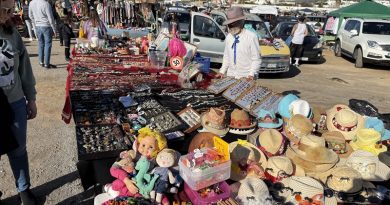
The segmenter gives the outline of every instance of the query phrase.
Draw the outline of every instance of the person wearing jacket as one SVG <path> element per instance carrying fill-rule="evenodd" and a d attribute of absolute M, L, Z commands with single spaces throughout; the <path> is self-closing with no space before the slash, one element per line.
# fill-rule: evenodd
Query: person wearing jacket
<path fill-rule="evenodd" d="M 30 190 L 30 180 L 28 158 L 26 146 L 27 136 L 27 120 L 35 118 L 37 114 L 35 80 L 30 62 L 29 55 L 23 43 L 23 41 L 15 26 L 11 21 L 12 11 L 14 4 L 14 0 L 2 0 L 0 3 L 0 66 L 0 88 L 4 94 L 6 100 L 2 100 L 2 103 L 8 104 L 11 112 L 11 121 L 6 124 L 0 123 L 4 126 L 7 126 L 16 140 L 18 147 L 12 151 L 6 150 L 8 157 L 15 180 L 16 187 L 22 201 L 23 205 L 36 205 L 36 198 Z M 2 133 L 0 138 L 3 138 L 4 129 L 0 129 Z M 7 145 L 11 145 L 12 142 L 7 142 Z M 0 117 L 3 118 L 2 112 Z"/>
<path fill-rule="evenodd" d="M 75 38 L 74 31 L 73 33 L 72 26 L 72 22 L 70 17 L 67 17 L 63 22 L 62 30 L 61 30 L 64 41 L 65 49 L 65 60 L 68 61 L 70 60 L 70 54 L 71 38 Z"/>

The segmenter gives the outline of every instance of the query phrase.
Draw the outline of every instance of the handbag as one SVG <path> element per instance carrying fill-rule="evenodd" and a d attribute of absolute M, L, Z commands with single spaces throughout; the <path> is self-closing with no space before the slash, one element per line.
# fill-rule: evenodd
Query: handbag
<path fill-rule="evenodd" d="M 290 46 L 292 42 L 292 36 L 290 35 L 285 41 L 286 45 Z"/>

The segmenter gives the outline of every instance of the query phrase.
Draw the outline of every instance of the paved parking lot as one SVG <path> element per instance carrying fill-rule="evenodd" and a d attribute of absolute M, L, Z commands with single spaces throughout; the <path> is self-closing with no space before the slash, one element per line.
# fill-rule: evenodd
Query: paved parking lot
<path fill-rule="evenodd" d="M 84 195 L 79 194 L 83 191 L 75 166 L 77 160 L 74 124 L 67 125 L 62 122 L 61 117 L 65 91 L 65 82 L 67 74 L 63 48 L 59 46 L 59 42 L 55 41 L 53 47 L 52 60 L 59 68 L 51 70 L 45 70 L 38 65 L 37 54 L 37 42 L 26 43 L 29 52 L 36 77 L 38 94 L 37 98 L 38 112 L 37 118 L 29 122 L 28 131 L 28 149 L 31 173 L 32 191 L 38 195 L 41 202 L 45 204 L 79 204 Z M 347 103 L 351 98 L 366 100 L 378 107 L 381 113 L 390 113 L 390 68 L 371 66 L 367 69 L 358 69 L 354 67 L 353 63 L 343 58 L 337 58 L 328 50 L 324 52 L 326 62 L 322 64 L 304 64 L 297 69 L 292 69 L 288 74 L 280 75 L 263 75 L 261 80 L 264 85 L 275 91 L 282 92 L 289 91 L 297 94 L 308 101 L 313 105 L 327 108 L 337 103 Z M 7 205 L 14 205 L 18 204 L 15 197 L 16 193 L 12 176 L 7 159 L 4 155 L 0 162 L 0 190 L 4 193 L 2 202 Z"/>

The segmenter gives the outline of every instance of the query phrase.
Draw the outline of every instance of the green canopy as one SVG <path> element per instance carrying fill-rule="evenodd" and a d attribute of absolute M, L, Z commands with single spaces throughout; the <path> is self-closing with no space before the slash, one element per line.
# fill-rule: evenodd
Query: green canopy
<path fill-rule="evenodd" d="M 354 4 L 349 6 L 338 9 L 329 13 L 329 16 L 337 17 L 341 19 L 355 17 L 359 18 L 382 19 L 390 19 L 390 8 L 379 3 L 374 2 L 370 0 L 366 0 L 359 3 Z"/>

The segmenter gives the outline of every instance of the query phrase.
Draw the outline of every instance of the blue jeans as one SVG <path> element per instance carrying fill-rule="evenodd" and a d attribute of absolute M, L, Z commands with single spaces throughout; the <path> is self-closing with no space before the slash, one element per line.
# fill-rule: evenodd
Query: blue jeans
<path fill-rule="evenodd" d="M 30 187 L 30 181 L 28 161 L 28 157 L 26 147 L 27 118 L 26 101 L 23 97 L 22 99 L 15 102 L 11 103 L 13 123 L 12 127 L 12 131 L 18 143 L 19 147 L 12 151 L 7 154 L 8 156 L 11 167 L 15 180 L 16 185 L 18 192 L 24 191 Z"/>
<path fill-rule="evenodd" d="M 49 65 L 50 63 L 51 50 L 52 46 L 52 41 L 53 31 L 51 27 L 45 27 L 37 26 L 36 28 L 37 32 L 38 42 L 38 51 L 39 61 L 42 65 L 43 62 L 45 65 Z"/>

